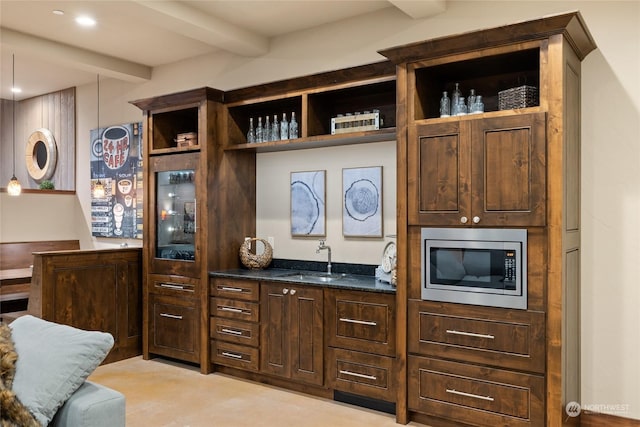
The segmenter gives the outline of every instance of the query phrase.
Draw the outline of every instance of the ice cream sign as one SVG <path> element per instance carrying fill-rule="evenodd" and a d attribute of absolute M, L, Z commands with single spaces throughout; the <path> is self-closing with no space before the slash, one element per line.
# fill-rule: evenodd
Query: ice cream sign
<path fill-rule="evenodd" d="M 129 156 L 130 142 L 130 138 L 127 129 L 121 126 L 113 126 L 106 129 L 103 135 L 103 159 L 108 168 L 114 170 L 119 169 L 125 165 Z"/>

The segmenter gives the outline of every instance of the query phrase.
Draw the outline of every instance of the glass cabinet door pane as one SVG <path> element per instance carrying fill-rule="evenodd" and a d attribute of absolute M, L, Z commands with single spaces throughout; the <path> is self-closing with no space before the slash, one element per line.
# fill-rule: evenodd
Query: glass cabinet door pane
<path fill-rule="evenodd" d="M 196 225 L 195 170 L 175 170 L 156 173 L 156 242 L 156 258 L 195 261 L 195 237 Z"/>

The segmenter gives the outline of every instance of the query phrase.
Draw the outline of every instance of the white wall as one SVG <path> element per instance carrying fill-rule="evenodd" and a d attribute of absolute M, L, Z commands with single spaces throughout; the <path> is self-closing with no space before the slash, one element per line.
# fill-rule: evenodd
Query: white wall
<path fill-rule="evenodd" d="M 583 61 L 582 100 L 582 295 L 582 404 L 625 417 L 640 419 L 640 396 L 637 385 L 640 381 L 640 309 L 640 287 L 637 283 L 640 272 L 640 149 L 638 142 L 640 123 L 640 2 L 634 1 L 472 1 L 466 2 L 449 0 L 447 12 L 426 20 L 411 20 L 398 11 L 390 9 L 273 40 L 269 54 L 259 58 L 241 58 L 223 54 L 209 55 L 154 69 L 152 81 L 138 86 L 110 80 L 101 84 L 101 124 L 106 125 L 141 120 L 141 113 L 127 101 L 206 85 L 224 90 L 382 60 L 376 50 L 420 40 L 506 24 L 572 10 L 580 10 L 599 48 Z M 306 151 L 260 155 L 258 159 L 258 197 L 257 230 L 259 237 L 276 236 L 276 256 L 315 259 L 315 241 L 288 239 L 288 187 L 284 178 L 292 170 L 326 168 L 330 179 L 339 179 L 342 166 L 384 164 L 385 200 L 385 233 L 390 232 L 392 164 L 390 144 L 381 143 L 375 154 L 352 147 L 316 150 L 324 157 L 316 160 Z M 74 221 L 80 222 L 74 232 L 83 234 L 81 241 L 100 247 L 120 244 L 118 240 L 94 240 L 89 235 L 89 143 L 83 144 L 95 122 L 95 84 L 77 89 L 77 201 L 62 202 L 43 196 L 32 196 L 20 202 L 9 201 L 5 193 L 0 196 L 0 240 L 26 240 L 19 230 L 28 230 L 28 237 L 54 238 Z M 336 204 L 330 213 L 327 239 L 334 250 L 337 261 L 377 263 L 383 241 L 355 244 L 342 238 Z M 27 220 L 29 211 L 58 217 L 63 226 L 59 228 Z M 269 203 L 273 198 L 280 200 L 277 210 Z M 78 219 L 78 204 L 82 213 Z"/>

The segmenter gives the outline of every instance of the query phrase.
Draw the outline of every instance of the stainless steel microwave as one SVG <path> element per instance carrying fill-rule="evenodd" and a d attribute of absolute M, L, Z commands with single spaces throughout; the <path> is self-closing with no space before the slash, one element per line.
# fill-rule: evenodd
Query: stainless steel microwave
<path fill-rule="evenodd" d="M 507 308 L 527 309 L 527 229 L 445 228 L 423 228 L 421 234 L 422 250 L 421 248 L 422 299 L 427 300 Z"/>

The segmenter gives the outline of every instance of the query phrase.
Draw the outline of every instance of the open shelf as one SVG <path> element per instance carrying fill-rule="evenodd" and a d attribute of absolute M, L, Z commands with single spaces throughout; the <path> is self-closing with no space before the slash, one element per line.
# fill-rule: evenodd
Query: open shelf
<path fill-rule="evenodd" d="M 461 61 L 440 64 L 416 69 L 415 74 L 416 86 L 414 102 L 415 115 L 414 120 L 440 118 L 439 104 L 444 90 L 450 97 L 457 82 L 464 98 L 468 97 L 470 89 L 474 89 L 476 94 L 482 96 L 485 107 L 485 112 L 498 111 L 498 92 L 508 89 L 525 85 L 540 88 L 540 49 L 537 47 L 529 49 L 510 52 L 489 56 L 484 56 Z"/>
<path fill-rule="evenodd" d="M 152 154 L 161 154 L 178 151 L 191 151 L 199 149 L 199 143 L 188 147 L 178 147 L 176 140 L 178 134 L 193 132 L 198 132 L 198 106 L 176 110 L 152 113 L 151 126 L 152 138 L 150 138 L 151 144 L 150 150 Z"/>
<path fill-rule="evenodd" d="M 396 112 L 396 88 L 395 75 L 375 79 L 339 84 L 322 88 L 312 88 L 308 92 L 300 91 L 293 95 L 289 94 L 281 97 L 246 100 L 229 105 L 228 128 L 229 141 L 225 150 L 252 150 L 258 152 L 283 151 L 391 140 L 395 140 Z M 246 135 L 248 131 L 250 119 L 253 118 L 254 126 L 258 124 L 258 117 L 269 116 L 271 124 L 275 114 L 281 122 L 283 112 L 287 115 L 287 120 L 291 120 L 291 112 L 295 112 L 299 127 L 300 138 L 258 143 L 247 143 Z M 332 135 L 331 126 L 331 119 L 339 114 L 372 112 L 378 110 L 383 121 L 380 129 Z"/>
<path fill-rule="evenodd" d="M 309 137 L 305 137 L 291 140 L 276 141 L 259 143 L 248 143 L 231 145 L 225 148 L 227 150 L 252 150 L 256 152 L 274 152 L 337 146 L 388 141 L 396 139 L 396 127 L 377 130 L 337 135 L 322 135 Z"/>

